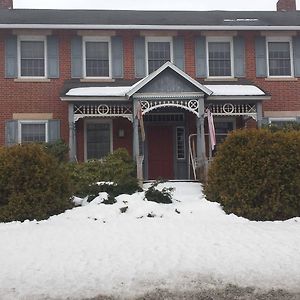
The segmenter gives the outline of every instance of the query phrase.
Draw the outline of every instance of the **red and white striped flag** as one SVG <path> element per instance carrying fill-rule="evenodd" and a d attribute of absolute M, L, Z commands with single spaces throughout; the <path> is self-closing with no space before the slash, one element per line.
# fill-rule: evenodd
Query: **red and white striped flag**
<path fill-rule="evenodd" d="M 215 129 L 214 125 L 213 116 L 209 109 L 207 109 L 207 115 L 208 125 L 209 133 L 210 143 L 212 151 L 213 151 L 216 145 L 216 138 Z"/>

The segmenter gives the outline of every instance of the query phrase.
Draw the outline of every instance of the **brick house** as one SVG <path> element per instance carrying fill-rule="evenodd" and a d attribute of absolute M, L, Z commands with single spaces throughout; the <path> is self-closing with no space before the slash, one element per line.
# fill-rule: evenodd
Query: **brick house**
<path fill-rule="evenodd" d="M 275 122 L 298 121 L 300 114 L 300 12 L 296 10 L 295 0 L 278 0 L 277 11 L 211 11 L 207 12 L 161 11 L 42 10 L 32 9 L 13 9 L 12 0 L 0 0 L 0 146 L 33 141 L 54 141 L 61 138 L 70 145 L 70 159 L 81 161 L 100 158 L 119 147 L 125 147 L 135 159 L 143 157 L 143 177 L 151 180 L 160 176 L 171 179 L 188 179 L 191 175 L 191 161 L 203 165 L 211 153 L 207 131 L 206 108 L 213 113 L 218 142 L 222 141 L 228 132 L 236 128 L 260 126 L 264 122 Z M 142 137 L 139 115 L 143 116 L 145 141 Z"/>

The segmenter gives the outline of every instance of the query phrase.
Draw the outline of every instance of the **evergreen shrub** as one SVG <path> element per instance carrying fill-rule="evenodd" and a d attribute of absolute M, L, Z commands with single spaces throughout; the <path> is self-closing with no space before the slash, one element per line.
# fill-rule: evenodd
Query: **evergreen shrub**
<path fill-rule="evenodd" d="M 36 144 L 26 144 L 10 147 L 4 147 L 0 148 L 0 222 L 5 222 L 17 220 L 20 221 L 37 219 L 38 220 L 45 219 L 53 215 L 61 213 L 72 206 L 70 199 L 71 195 L 69 176 L 64 164 L 60 164 L 56 158 L 46 152 L 42 145 Z"/>
<path fill-rule="evenodd" d="M 129 194 L 136 192 L 139 188 L 137 179 L 135 165 L 125 148 L 120 148 L 118 149 L 101 160 L 95 160 L 82 163 L 75 163 L 68 165 L 71 173 L 72 183 L 74 195 L 81 197 L 89 195 L 91 199 L 97 196 L 99 192 L 106 192 L 113 197 L 117 196 L 124 193 Z M 98 185 L 97 182 L 108 182 L 113 184 L 104 184 Z"/>
<path fill-rule="evenodd" d="M 294 217 L 300 216 L 300 131 L 290 130 L 272 130 L 263 129 L 259 130 L 239 130 L 232 133 L 228 136 L 224 143 L 219 146 L 216 156 L 210 166 L 208 174 L 208 182 L 204 189 L 208 200 L 219 202 L 223 207 L 226 213 L 232 213 L 253 220 L 283 220 Z"/>
<path fill-rule="evenodd" d="M 162 180 L 157 180 L 149 187 L 145 193 L 145 197 L 148 201 L 157 202 L 155 203 L 171 204 L 172 202 L 172 193 L 174 190 L 174 188 L 168 188 L 164 187 L 162 190 L 158 190 L 157 188 L 158 184 L 165 182 Z"/>

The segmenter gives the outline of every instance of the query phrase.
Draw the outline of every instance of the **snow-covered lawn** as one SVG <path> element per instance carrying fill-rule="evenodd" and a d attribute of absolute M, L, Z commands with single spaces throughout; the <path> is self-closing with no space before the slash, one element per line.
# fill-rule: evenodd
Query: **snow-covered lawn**
<path fill-rule="evenodd" d="M 57 299 L 79 299 L 103 295 L 112 295 L 131 298 L 156 288 L 177 289 L 192 289 L 194 284 L 201 282 L 204 287 L 212 287 L 230 283 L 240 286 L 253 286 L 261 289 L 282 288 L 292 292 L 300 292 L 300 217 L 283 222 L 252 222 L 234 215 L 226 215 L 218 204 L 206 201 L 201 192 L 201 185 L 196 183 L 167 183 L 175 188 L 173 204 L 159 204 L 142 200 L 145 194 L 119 195 L 117 204 L 111 205 L 100 204 L 101 198 L 97 198 L 90 204 L 67 211 L 46 221 L 0 224 L 0 299 L 43 299 L 49 297 Z M 121 213 L 119 208 L 128 207 L 126 213 Z"/>

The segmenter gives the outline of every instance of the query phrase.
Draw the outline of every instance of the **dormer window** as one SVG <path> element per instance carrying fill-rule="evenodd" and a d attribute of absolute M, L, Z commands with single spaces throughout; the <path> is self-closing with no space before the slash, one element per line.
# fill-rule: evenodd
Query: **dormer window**
<path fill-rule="evenodd" d="M 172 38 L 168 37 L 148 37 L 146 40 L 146 44 L 147 64 L 147 68 L 148 74 L 151 73 L 156 70 L 160 67 L 166 62 L 168 61 L 172 61 Z"/>
<path fill-rule="evenodd" d="M 85 77 L 94 78 L 111 78 L 111 54 L 110 38 L 101 38 L 97 39 L 93 38 L 86 38 L 83 40 L 84 48 L 83 46 L 84 54 L 84 73 Z"/>

